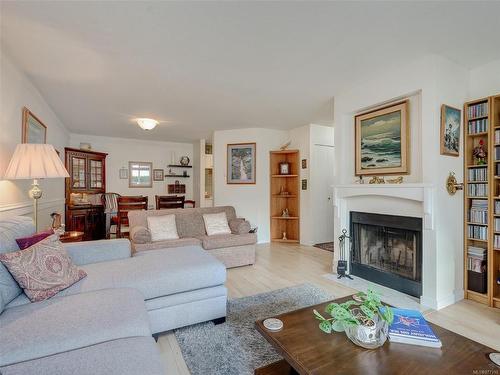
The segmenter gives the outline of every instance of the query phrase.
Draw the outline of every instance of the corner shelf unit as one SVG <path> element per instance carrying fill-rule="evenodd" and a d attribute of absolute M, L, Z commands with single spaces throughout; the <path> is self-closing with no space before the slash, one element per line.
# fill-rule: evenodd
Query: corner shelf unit
<path fill-rule="evenodd" d="M 299 243 L 300 239 L 300 193 L 299 186 L 300 158 L 298 150 L 270 151 L 270 227 L 271 241 L 276 242 Z M 289 174 L 280 174 L 280 162 L 288 162 L 290 166 Z M 282 211 L 287 208 L 289 211 L 289 217 L 282 217 Z M 283 240 L 283 233 L 286 233 L 286 240 Z M 281 194 L 286 191 L 289 194 Z"/>
<path fill-rule="evenodd" d="M 464 104 L 463 124 L 464 134 L 464 267 L 464 282 L 465 298 L 493 307 L 500 308 L 500 285 L 496 283 L 500 275 L 500 95 L 470 101 Z M 473 156 L 473 149 L 479 145 L 482 140 L 484 144 L 484 148 L 488 153 L 484 164 L 478 166 Z M 478 256 L 469 258 L 471 247 L 473 252 L 484 250 L 487 259 L 482 261 Z M 482 272 L 476 272 L 480 263 Z M 472 262 L 476 262 L 476 266 L 471 266 Z"/>

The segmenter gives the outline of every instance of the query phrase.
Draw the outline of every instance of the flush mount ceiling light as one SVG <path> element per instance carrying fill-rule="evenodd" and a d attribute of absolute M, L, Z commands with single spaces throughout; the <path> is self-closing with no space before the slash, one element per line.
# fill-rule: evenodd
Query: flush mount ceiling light
<path fill-rule="evenodd" d="M 138 125 L 144 130 L 151 130 L 155 128 L 157 126 L 159 122 L 156 120 L 148 118 L 139 118 L 136 120 Z"/>

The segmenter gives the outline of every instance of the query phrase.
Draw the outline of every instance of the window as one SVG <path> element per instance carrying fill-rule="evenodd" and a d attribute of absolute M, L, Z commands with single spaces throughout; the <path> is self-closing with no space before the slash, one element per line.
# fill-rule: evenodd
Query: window
<path fill-rule="evenodd" d="M 148 188 L 152 187 L 152 162 L 129 162 L 129 188 Z"/>

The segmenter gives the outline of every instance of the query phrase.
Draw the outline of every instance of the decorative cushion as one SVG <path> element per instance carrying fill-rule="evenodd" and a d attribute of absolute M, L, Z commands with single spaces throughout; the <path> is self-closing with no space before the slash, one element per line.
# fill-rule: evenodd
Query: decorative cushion
<path fill-rule="evenodd" d="M 219 212 L 221 213 L 209 214 L 203 214 L 203 218 L 207 235 L 226 234 L 231 234 L 231 230 L 228 224 L 227 216 L 225 212 Z"/>
<path fill-rule="evenodd" d="M 72 285 L 83 278 L 87 275 L 83 270 L 74 265 L 71 259 L 59 240 L 57 242 L 57 235 L 54 234 L 26 249 L 4 254 L 0 254 L 0 261 L 4 264 L 32 302 L 37 302 L 50 298 L 62 290 Z"/>
<path fill-rule="evenodd" d="M 156 241 L 179 239 L 177 231 L 176 224 L 175 215 L 171 214 L 172 215 L 155 216 L 151 216 L 147 217 L 148 227 L 151 234 L 151 241 L 155 242 Z"/>
<path fill-rule="evenodd" d="M 142 226 L 135 226 L 130 229 L 130 234 L 129 234 L 131 242 L 138 244 L 143 244 L 150 243 L 152 240 L 150 231 L 146 227 Z"/>
<path fill-rule="evenodd" d="M 52 229 L 48 230 L 42 231 L 34 234 L 30 236 L 16 239 L 16 243 L 17 243 L 20 250 L 26 249 L 27 248 L 37 243 L 55 233 Z"/>
<path fill-rule="evenodd" d="M 232 233 L 235 234 L 245 234 L 249 233 L 251 229 L 250 224 L 249 222 L 242 218 L 235 218 L 237 219 L 232 219 L 228 222 Z"/>

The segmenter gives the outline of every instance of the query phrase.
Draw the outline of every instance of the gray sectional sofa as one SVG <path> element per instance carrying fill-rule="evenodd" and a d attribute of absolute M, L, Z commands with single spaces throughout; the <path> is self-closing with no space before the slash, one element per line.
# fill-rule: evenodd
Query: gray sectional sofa
<path fill-rule="evenodd" d="M 220 320 L 226 316 L 227 291 L 225 287 L 226 271 L 224 265 L 198 246 L 191 246 L 153 251 L 144 256 L 131 257 L 130 241 L 123 239 L 64 244 L 66 249 L 75 263 L 85 270 L 88 276 L 50 299 L 32 304 L 4 266 L 0 262 L 0 374 L 5 375 L 30 374 L 151 374 L 165 374 L 164 365 L 152 335 L 183 326 L 209 320 Z M 31 219 L 24 217 L 17 217 L 0 222 L 0 253 L 18 250 L 15 238 L 31 235 L 35 231 Z"/>
<path fill-rule="evenodd" d="M 130 238 L 134 255 L 141 255 L 157 249 L 176 248 L 187 246 L 200 246 L 223 263 L 228 268 L 255 264 L 255 249 L 257 241 L 256 233 L 250 233 L 250 223 L 242 218 L 237 218 L 234 207 L 229 206 L 179 209 L 170 209 L 139 211 L 129 211 Z M 176 225 L 179 239 L 152 242 L 147 223 L 147 216 L 154 216 L 167 215 L 174 214 L 176 218 Z M 225 212 L 232 233 L 207 236 L 203 218 L 203 214 L 211 214 Z"/>

